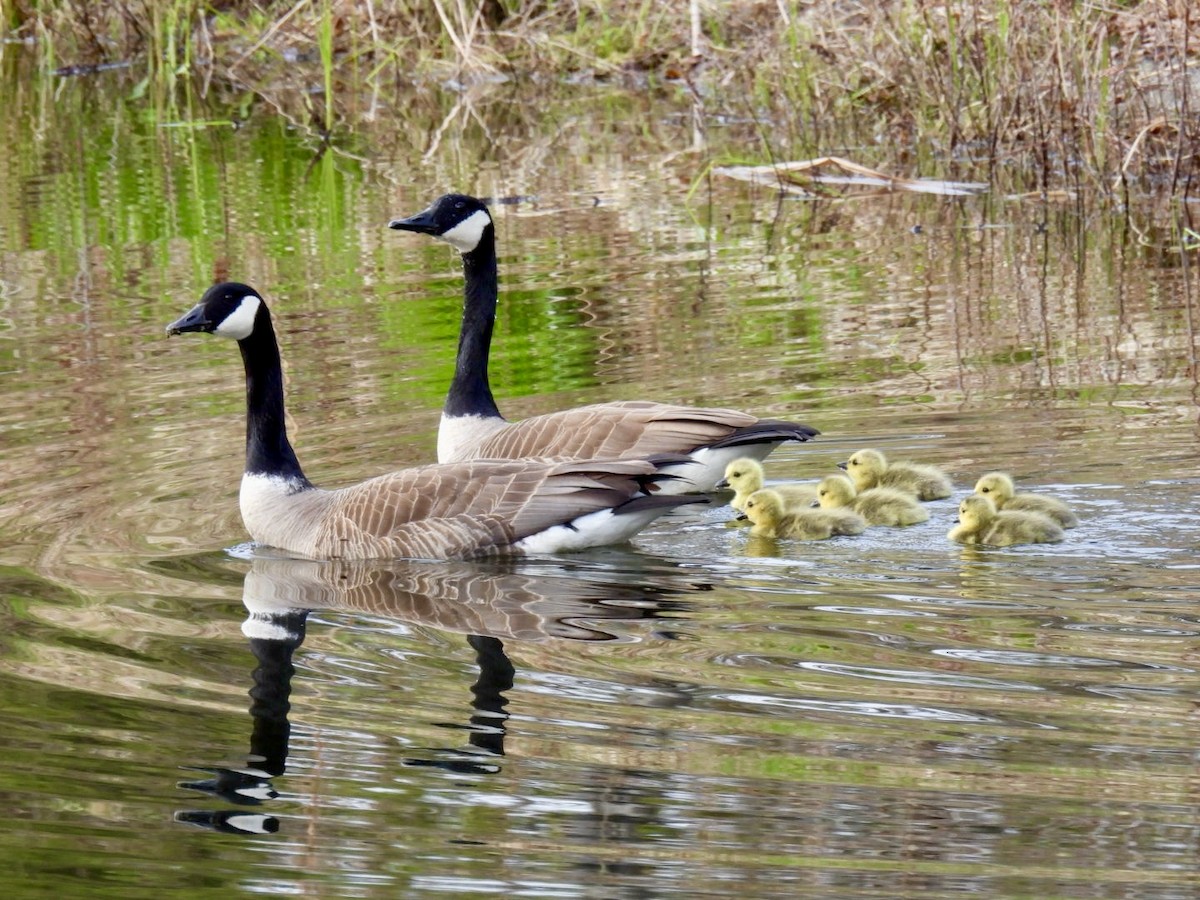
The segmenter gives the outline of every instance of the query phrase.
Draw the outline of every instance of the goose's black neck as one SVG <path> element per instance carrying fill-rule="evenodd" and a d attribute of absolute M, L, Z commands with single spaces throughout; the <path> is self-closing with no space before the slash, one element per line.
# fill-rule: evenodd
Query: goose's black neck
<path fill-rule="evenodd" d="M 488 373 L 488 361 L 496 314 L 498 293 L 498 271 L 494 240 L 493 226 L 488 224 L 477 247 L 462 256 L 464 272 L 464 307 L 454 376 L 442 411 L 449 416 L 474 415 L 501 418 L 490 388 Z"/>
<path fill-rule="evenodd" d="M 238 342 L 245 368 L 247 409 L 246 452 L 245 473 L 296 479 L 309 486 L 286 434 L 282 364 L 277 341 L 267 308 L 264 304 L 259 307 L 252 333 Z"/>

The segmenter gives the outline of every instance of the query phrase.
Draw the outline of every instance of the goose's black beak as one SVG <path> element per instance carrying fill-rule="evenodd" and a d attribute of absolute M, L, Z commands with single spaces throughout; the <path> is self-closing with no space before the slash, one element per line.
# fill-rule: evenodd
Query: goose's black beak
<path fill-rule="evenodd" d="M 839 462 L 835 465 L 840 469 L 847 470 L 848 466 L 847 460 L 842 462 Z"/>
<path fill-rule="evenodd" d="M 406 218 L 393 219 L 388 224 L 389 229 L 403 230 L 437 236 L 438 228 L 434 221 L 431 209 L 427 209 L 417 214 Z"/>
<path fill-rule="evenodd" d="M 166 327 L 166 332 L 168 336 L 190 332 L 212 333 L 217 325 L 209 319 L 204 304 L 198 304 L 181 317 Z"/>

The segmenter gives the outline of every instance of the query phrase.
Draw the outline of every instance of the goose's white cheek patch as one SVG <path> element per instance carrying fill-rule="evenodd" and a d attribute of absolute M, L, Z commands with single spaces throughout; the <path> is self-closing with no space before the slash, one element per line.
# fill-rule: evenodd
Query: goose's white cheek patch
<path fill-rule="evenodd" d="M 247 295 L 241 301 L 238 306 L 230 315 L 226 316 L 214 330 L 215 334 L 231 338 L 235 340 L 241 340 L 247 337 L 252 333 L 257 312 L 262 302 L 257 296 Z"/>
<path fill-rule="evenodd" d="M 478 245 L 485 229 L 492 221 L 488 213 L 482 210 L 477 210 L 453 228 L 440 235 L 441 239 L 452 245 L 462 253 L 468 253 L 474 250 Z"/>

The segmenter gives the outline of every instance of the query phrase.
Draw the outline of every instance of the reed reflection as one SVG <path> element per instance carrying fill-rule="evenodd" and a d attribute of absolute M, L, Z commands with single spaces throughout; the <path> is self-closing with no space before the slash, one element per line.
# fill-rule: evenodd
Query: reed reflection
<path fill-rule="evenodd" d="M 426 757 L 404 759 L 406 765 L 432 767 L 463 774 L 488 775 L 500 772 L 499 760 L 504 754 L 508 698 L 516 673 L 503 642 L 560 639 L 591 642 L 620 639 L 603 624 L 665 618 L 688 609 L 687 601 L 671 598 L 684 588 L 612 583 L 576 573 L 553 575 L 522 570 L 519 561 L 351 563 L 255 557 L 244 580 L 243 600 L 248 615 L 242 627 L 256 661 L 250 692 L 253 724 L 245 766 L 205 768 L 211 777 L 180 782 L 179 788 L 207 793 L 238 809 L 177 811 L 175 820 L 230 833 L 259 834 L 277 832 L 281 821 L 260 808 L 280 796 L 271 780 L 284 774 L 287 767 L 294 654 L 305 640 L 307 617 L 313 610 L 340 610 L 396 619 L 411 624 L 464 634 L 475 652 L 479 675 L 471 687 L 471 714 L 466 723 L 447 726 L 467 731 L 467 748 L 424 748 Z"/>

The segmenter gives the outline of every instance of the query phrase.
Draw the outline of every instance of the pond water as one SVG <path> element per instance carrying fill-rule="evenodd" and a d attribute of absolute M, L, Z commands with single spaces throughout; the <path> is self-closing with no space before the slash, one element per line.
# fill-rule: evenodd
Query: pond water
<path fill-rule="evenodd" d="M 759 136 L 754 124 L 696 123 L 677 97 L 600 92 L 541 99 L 416 91 L 404 109 L 321 148 L 307 132 L 241 95 L 150 104 L 121 73 L 51 82 L 6 73 L 0 181 L 0 677 L 2 730 L 0 884 L 7 897 L 215 895 L 625 897 L 949 896 L 1194 897 L 1197 892 L 1200 590 L 1196 258 L 1172 249 L 1159 212 L 1018 200 L 893 195 L 808 202 L 704 174 L 709 160 L 737 159 Z M 1062 544 L 975 551 L 948 542 L 957 498 L 933 502 L 928 524 L 821 542 L 765 542 L 728 527 L 722 502 L 663 518 L 629 546 L 549 559 L 340 567 L 290 560 L 249 545 L 236 511 L 243 438 L 242 369 L 229 343 L 195 336 L 166 340 L 162 330 L 217 277 L 244 280 L 265 292 L 282 335 L 294 443 L 313 481 L 332 486 L 433 458 L 439 407 L 452 365 L 461 287 L 457 256 L 446 246 L 384 227 L 450 189 L 525 199 L 497 207 L 503 289 L 492 370 L 499 405 L 513 418 L 597 400 L 636 397 L 741 408 L 819 426 L 820 440 L 778 450 L 767 463 L 770 480 L 815 479 L 864 445 L 947 467 L 961 496 L 983 471 L 999 468 L 1073 503 L 1083 521 Z"/>

